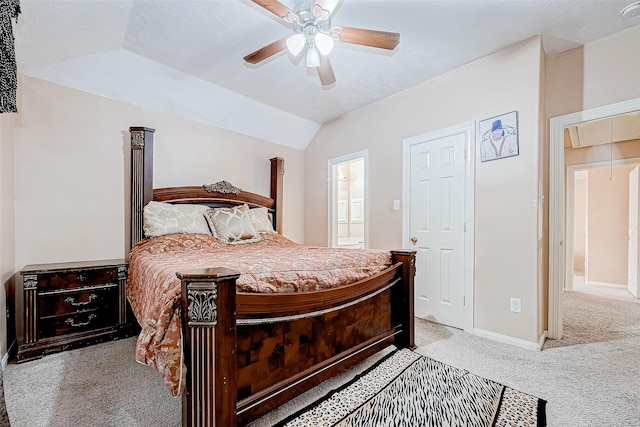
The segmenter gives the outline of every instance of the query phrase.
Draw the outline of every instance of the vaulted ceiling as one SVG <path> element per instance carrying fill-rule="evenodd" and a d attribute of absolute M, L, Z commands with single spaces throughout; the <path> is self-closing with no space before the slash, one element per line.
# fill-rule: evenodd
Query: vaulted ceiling
<path fill-rule="evenodd" d="M 277 143 L 304 149 L 323 123 L 537 34 L 541 34 L 546 54 L 552 55 L 639 25 L 640 17 L 623 17 L 620 12 L 630 0 L 483 0 L 341 0 L 333 15 L 331 24 L 400 33 L 400 44 L 393 52 L 337 42 L 330 56 L 337 82 L 329 87 L 322 87 L 315 70 L 306 68 L 304 61 L 284 51 L 257 66 L 247 65 L 242 58 L 257 49 L 292 33 L 291 25 L 249 0 L 21 0 L 22 12 L 15 27 L 18 72 L 105 97 L 185 117 Z M 298 1 L 280 0 L 292 10 Z"/>

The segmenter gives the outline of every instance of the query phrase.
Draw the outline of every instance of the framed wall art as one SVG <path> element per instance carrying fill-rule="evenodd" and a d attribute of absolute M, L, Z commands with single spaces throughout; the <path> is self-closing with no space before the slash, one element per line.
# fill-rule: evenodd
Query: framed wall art
<path fill-rule="evenodd" d="M 479 122 L 480 148 L 481 162 L 496 160 L 509 157 L 517 156 L 519 153 L 517 111 L 514 111 L 486 119 Z"/>

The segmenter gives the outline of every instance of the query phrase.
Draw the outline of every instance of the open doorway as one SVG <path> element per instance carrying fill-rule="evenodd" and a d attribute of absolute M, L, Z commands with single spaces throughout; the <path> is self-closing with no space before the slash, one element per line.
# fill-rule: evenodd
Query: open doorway
<path fill-rule="evenodd" d="M 567 167 L 567 255 L 566 259 L 567 275 L 565 290 L 584 290 L 591 286 L 601 286 L 618 288 L 623 291 L 628 289 L 630 275 L 637 277 L 638 257 L 633 255 L 632 235 L 637 233 L 631 225 L 638 222 L 637 215 L 632 213 L 637 202 L 637 190 L 632 188 L 631 182 L 640 160 L 636 158 L 620 160 L 602 167 L 602 162 Z"/>
<path fill-rule="evenodd" d="M 550 119 L 550 144 L 549 197 L 549 277 L 548 338 L 559 339 L 563 337 L 563 294 L 568 277 L 573 276 L 573 272 L 566 260 L 567 253 L 571 253 L 566 246 L 571 245 L 572 241 L 567 239 L 565 210 L 566 180 L 567 165 L 572 165 L 565 158 L 565 148 L 571 148 L 571 144 L 567 147 L 567 138 L 571 136 L 571 128 L 584 125 L 586 131 L 591 124 L 603 124 L 594 122 L 602 121 L 609 127 L 605 135 L 608 139 L 606 143 L 592 144 L 599 148 L 591 148 L 595 151 L 602 151 L 604 146 L 609 148 L 607 158 L 610 162 L 614 162 L 618 159 L 637 157 L 640 144 L 637 139 L 618 143 L 624 145 L 624 149 L 611 151 L 611 142 L 617 131 L 611 120 L 619 116 L 640 112 L 640 98 L 554 118 Z M 585 163 L 594 160 L 587 157 L 581 161 L 573 164 Z"/>
<path fill-rule="evenodd" d="M 328 247 L 359 249 L 368 248 L 368 212 L 367 181 L 367 152 L 365 151 L 329 160 L 329 175 L 330 179 L 329 192 L 329 226 Z"/>
<path fill-rule="evenodd" d="M 562 299 L 563 315 L 563 339 L 546 340 L 544 349 L 590 344 L 627 339 L 631 340 L 640 338 L 640 301 L 628 289 L 628 274 L 634 262 L 637 276 L 638 258 L 632 256 L 632 246 L 629 237 L 632 230 L 631 224 L 638 221 L 637 214 L 633 215 L 633 205 L 637 203 L 632 195 L 639 193 L 631 183 L 636 180 L 640 158 L 567 166 L 566 206 L 567 252 L 567 279 Z"/>

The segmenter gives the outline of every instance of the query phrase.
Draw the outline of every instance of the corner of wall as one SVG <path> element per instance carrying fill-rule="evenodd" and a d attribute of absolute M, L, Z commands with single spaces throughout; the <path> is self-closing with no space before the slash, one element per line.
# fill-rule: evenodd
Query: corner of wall
<path fill-rule="evenodd" d="M 547 84 L 546 65 L 547 59 L 544 49 L 541 43 L 540 58 L 539 123 L 539 158 L 538 181 L 538 294 L 538 314 L 537 331 L 539 336 L 546 331 L 548 324 L 548 290 L 549 282 L 548 278 L 549 266 L 549 240 L 548 236 L 549 216 L 548 202 L 549 198 L 549 146 L 550 142 L 547 115 Z"/>
<path fill-rule="evenodd" d="M 9 351 L 8 347 L 15 339 L 14 307 L 15 281 L 15 198 L 14 149 L 14 134 L 16 115 L 11 114 L 0 115 L 0 278 L 5 292 L 0 292 L 0 359 L 4 367 L 8 359 Z"/>

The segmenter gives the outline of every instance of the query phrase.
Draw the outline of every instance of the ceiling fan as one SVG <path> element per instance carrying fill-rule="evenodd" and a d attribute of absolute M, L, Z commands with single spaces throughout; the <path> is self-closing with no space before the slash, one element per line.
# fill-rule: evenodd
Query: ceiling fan
<path fill-rule="evenodd" d="M 348 27 L 331 26 L 331 16 L 340 0 L 326 0 L 304 1 L 300 3 L 292 10 L 277 0 L 251 0 L 255 3 L 281 18 L 287 23 L 292 25 L 294 34 L 275 41 L 245 56 L 244 60 L 251 64 L 257 64 L 286 49 L 296 57 L 306 48 L 306 66 L 310 68 L 316 68 L 322 85 L 332 85 L 336 80 L 328 55 L 333 47 L 335 41 L 391 50 L 395 49 L 399 42 L 400 35 L 396 33 Z"/>

